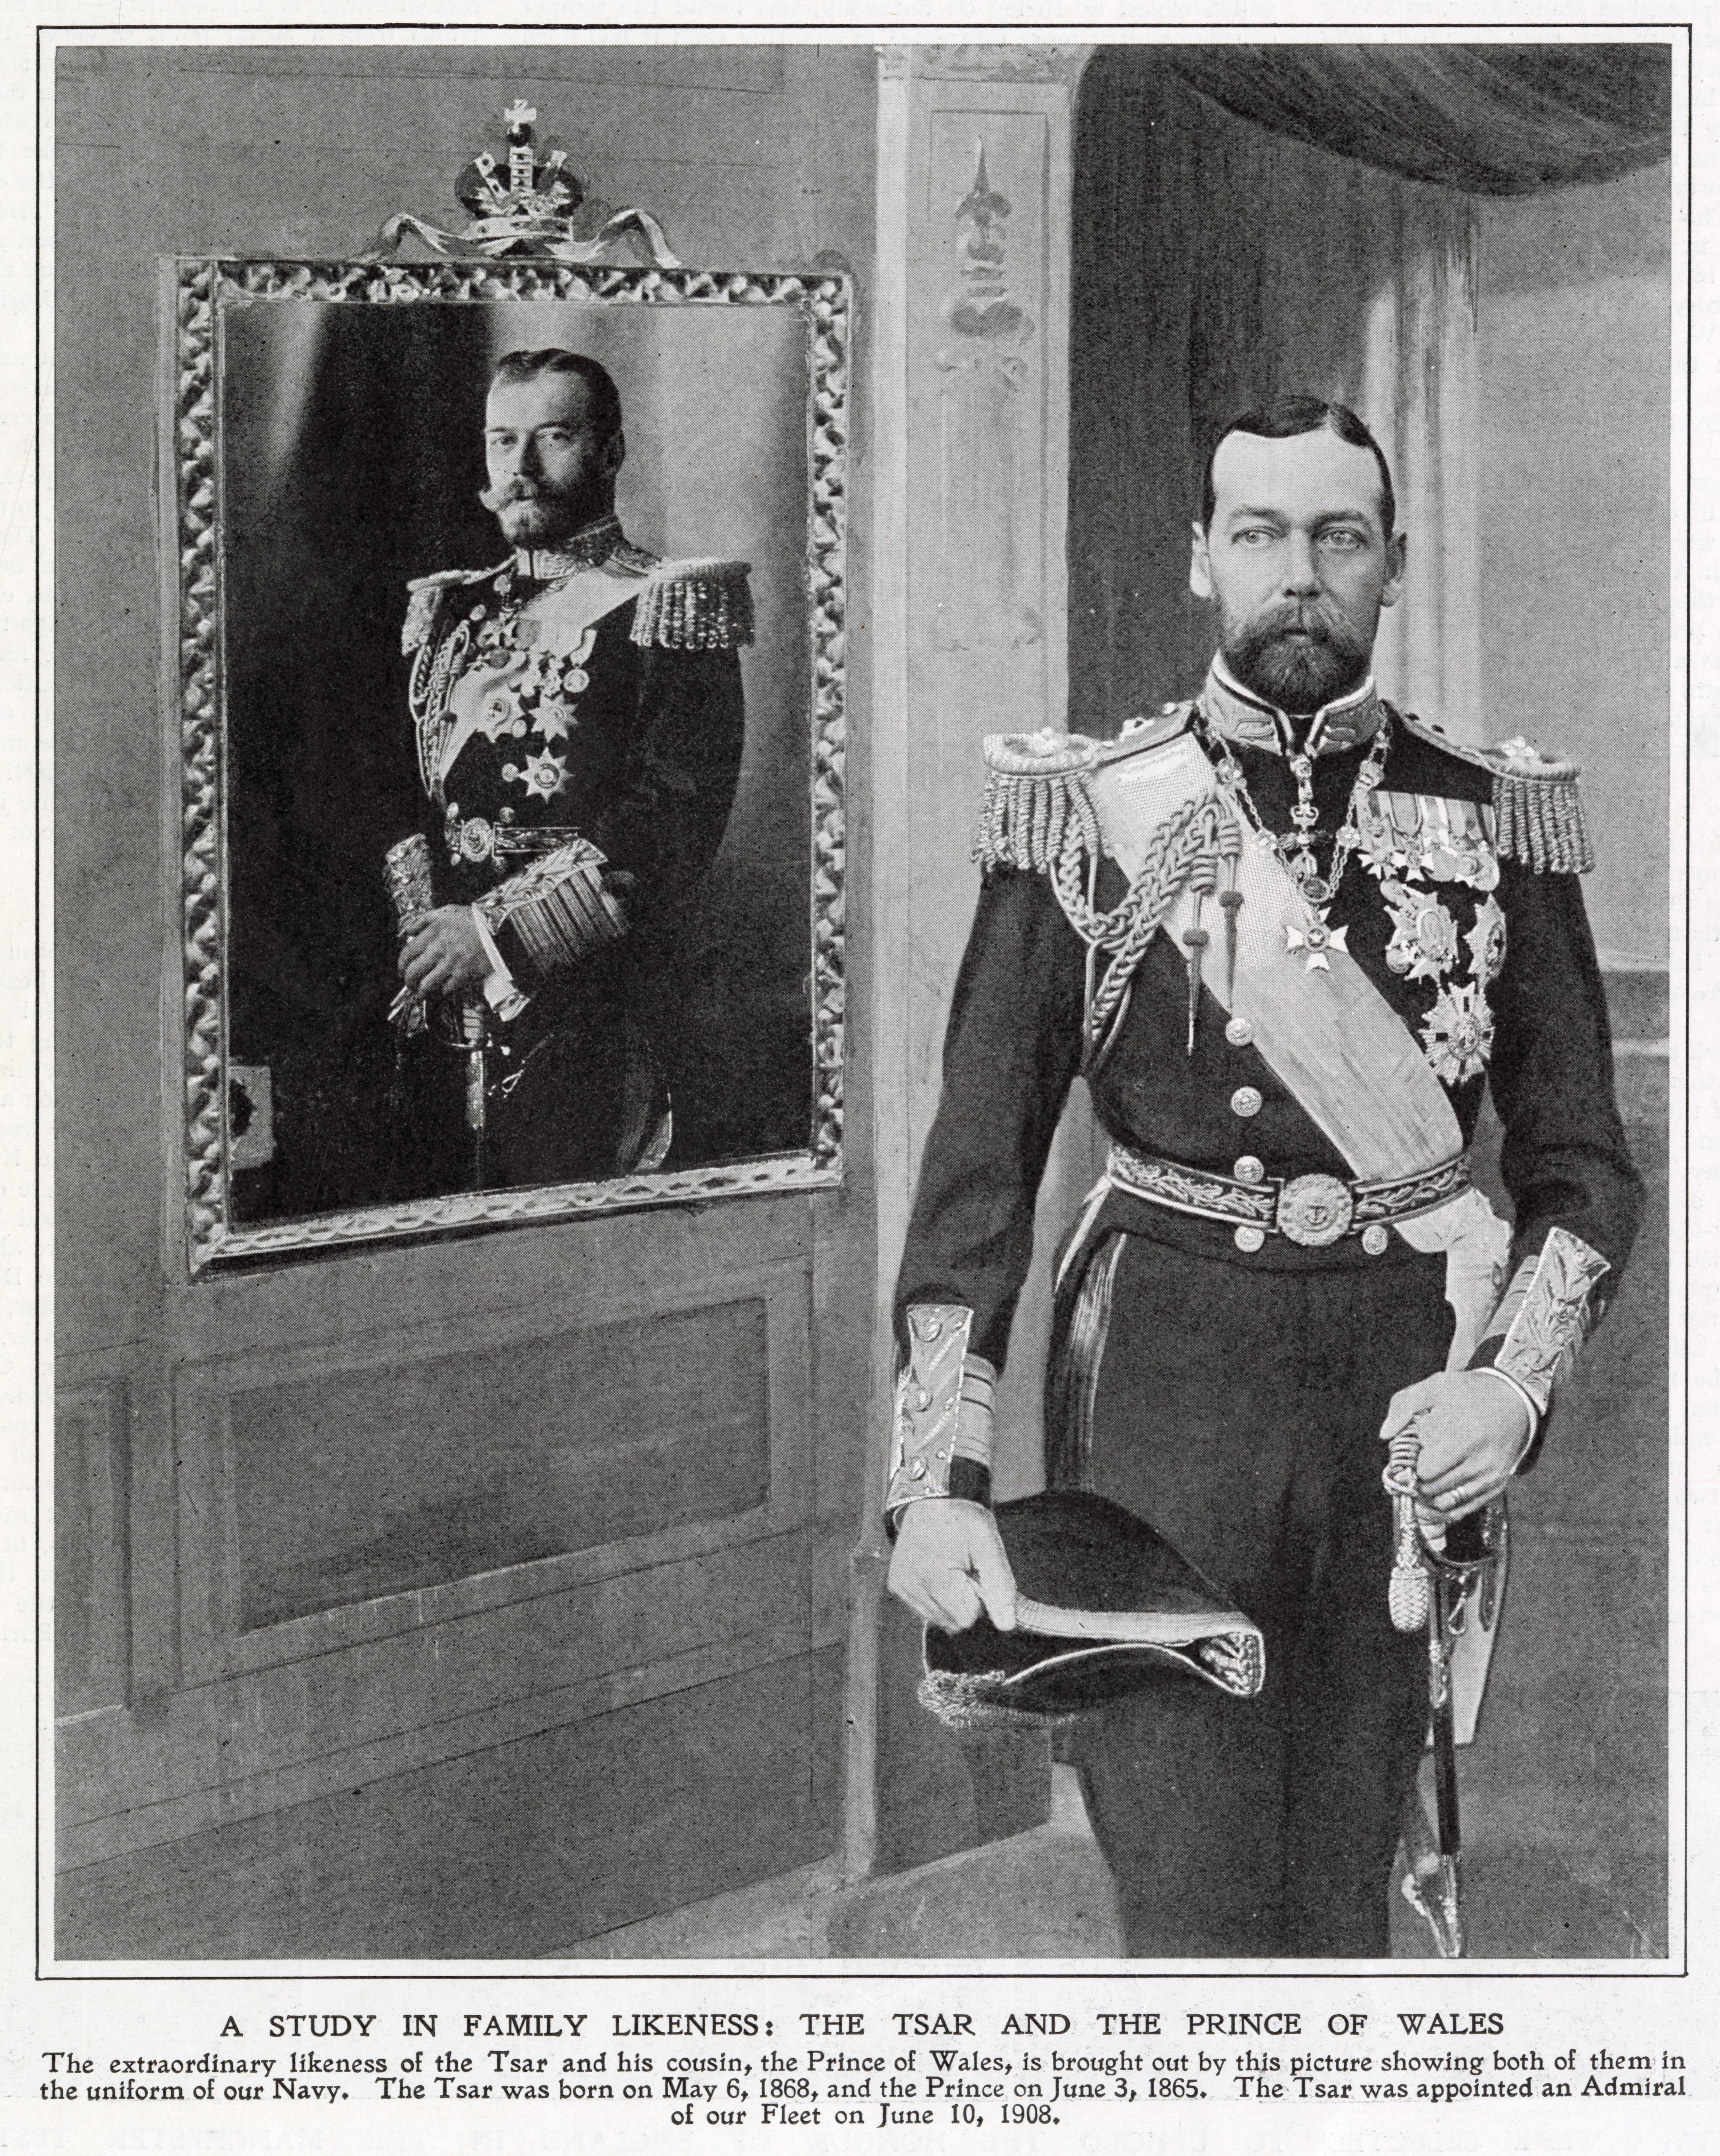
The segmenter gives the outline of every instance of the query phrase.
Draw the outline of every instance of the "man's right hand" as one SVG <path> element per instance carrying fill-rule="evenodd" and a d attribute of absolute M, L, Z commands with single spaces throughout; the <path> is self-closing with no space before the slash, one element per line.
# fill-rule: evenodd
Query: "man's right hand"
<path fill-rule="evenodd" d="M 480 986 L 490 972 L 490 963 L 470 906 L 454 904 L 418 916 L 404 927 L 397 969 L 408 988 L 418 997 L 451 995 L 465 988 Z"/>
<path fill-rule="evenodd" d="M 963 1499 L 930 1498 L 911 1502 L 903 1512 L 887 1577 L 888 1589 L 923 1620 L 953 1632 L 968 1629 L 983 1610 L 999 1630 L 1012 1630 L 1016 1624 L 1014 1579 L 995 1521 L 988 1508 Z"/>

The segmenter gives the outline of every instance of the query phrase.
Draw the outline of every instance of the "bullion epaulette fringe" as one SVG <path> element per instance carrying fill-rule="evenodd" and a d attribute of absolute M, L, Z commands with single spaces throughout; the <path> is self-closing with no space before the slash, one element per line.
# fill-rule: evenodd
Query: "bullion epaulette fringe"
<path fill-rule="evenodd" d="M 408 580 L 408 604 L 402 630 L 403 651 L 409 655 L 429 635 L 444 595 L 453 588 L 489 583 L 511 566 L 511 558 L 482 569 L 449 569 Z"/>
<path fill-rule="evenodd" d="M 1587 874 L 1594 868 L 1594 855 L 1578 786 L 1579 767 L 1569 760 L 1547 757 L 1520 735 L 1485 750 L 1450 739 L 1440 731 L 1410 714 L 1398 714 L 1411 733 L 1465 762 L 1489 772 L 1492 780 L 1496 853 L 1538 871 Z"/>
<path fill-rule="evenodd" d="M 1002 866 L 1041 871 L 1055 868 L 1073 828 L 1079 831 L 1086 851 L 1097 853 L 1099 826 L 1086 788 L 1086 775 L 1097 763 L 1101 744 L 1088 737 L 1048 730 L 1032 735 L 998 735 L 984 739 L 988 784 L 972 856 L 984 870 Z"/>
<path fill-rule="evenodd" d="M 631 639 L 637 644 L 675 649 L 732 650 L 753 642 L 754 620 L 747 562 L 711 558 L 663 562 L 653 569 L 636 602 Z"/>
<path fill-rule="evenodd" d="M 506 562 L 482 570 L 453 569 L 439 572 L 408 581 L 408 603 L 402 629 L 402 654 L 409 656 L 418 649 L 430 632 L 444 593 L 453 587 L 478 584 L 492 579 L 509 565 Z"/>
<path fill-rule="evenodd" d="M 1490 752 L 1486 759 L 1493 773 L 1497 850 L 1501 856 L 1515 859 L 1537 870 L 1585 874 L 1594 869 L 1594 855 L 1578 786 L 1579 767 L 1573 762 L 1541 757 L 1527 742 L 1515 738 Z"/>

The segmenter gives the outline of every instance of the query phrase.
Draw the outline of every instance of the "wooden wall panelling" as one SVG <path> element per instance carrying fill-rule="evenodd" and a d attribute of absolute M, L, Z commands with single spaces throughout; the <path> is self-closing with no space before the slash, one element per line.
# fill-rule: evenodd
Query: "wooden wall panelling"
<path fill-rule="evenodd" d="M 706 1280 L 682 1280 L 549 1315 L 537 1303 L 470 1312 L 459 1323 L 418 1324 L 184 1364 L 177 1376 L 183 1651 L 191 1682 L 283 1661 L 516 1597 L 523 1572 L 544 1587 L 601 1576 L 802 1522 L 809 1510 L 809 1278 L 804 1262 Z M 699 1518 L 700 1491 L 678 1487 L 715 1369 L 697 1367 L 715 1311 L 727 1312 L 759 1359 L 754 1372 L 732 1373 L 751 1402 L 763 1450 L 732 1463 L 740 1478 L 703 1491 L 719 1516 Z M 278 1565 L 248 1589 L 242 1559 L 272 1565 L 253 1530 L 259 1513 L 297 1503 L 326 1529 L 302 1545 L 300 1597 L 311 1591 L 317 1562 L 347 1568 L 350 1593 L 331 1575 L 325 1609 L 266 1622 L 259 1597 L 287 1584 Z M 578 1543 L 593 1463 L 606 1459 L 621 1470 L 605 1484 L 613 1529 L 596 1545 Z M 624 1486 L 631 1475 L 647 1480 L 667 1415 L 683 1435 L 670 1458 L 656 1461 L 665 1525 L 651 1526 L 649 1499 Z M 270 1419 L 283 1409 L 327 1421 L 305 1444 L 268 1445 Z M 537 1517 L 514 1502 L 492 1464 L 499 1450 L 537 1487 Z M 415 1460 L 433 1463 L 441 1486 L 427 1505 L 409 1481 Z M 567 1405 L 516 1389 L 508 1368 L 519 1363 L 526 1377 L 566 1392 Z M 398 1420 L 365 1441 L 350 1423 L 353 1409 Z M 559 1513 L 563 1548 L 525 1553 L 524 1537 L 553 1527 Z M 580 1354 L 608 1364 L 595 1404 Z M 655 1404 L 628 1397 L 642 1365 L 658 1389 Z M 303 1489 L 268 1477 L 285 1455 L 295 1463 Z M 461 1507 L 488 1507 L 490 1519 L 460 1522 Z M 343 1553 L 331 1543 L 356 1530 L 367 1539 Z M 333 1502 L 317 1502 L 317 1476 L 330 1478 Z M 485 1426 L 486 1394 L 495 1396 L 495 1423 Z M 608 1425 L 585 1426 L 594 1404 Z M 390 1593 L 389 1571 L 408 1573 Z"/>
<path fill-rule="evenodd" d="M 585 1685 L 581 1713 L 611 1707 L 616 1684 L 639 1697 L 838 1635 L 828 1584 L 815 1625 L 811 1583 L 809 1280 L 803 1263 L 656 1296 L 653 1312 L 758 1312 L 768 1332 L 759 1376 L 763 1449 L 746 1486 L 727 1494 L 744 1508 L 247 1628 L 240 1527 L 228 1420 L 234 1402 L 295 1389 L 307 1372 L 336 1389 L 423 1369 L 428 1346 L 448 1346 L 449 1332 L 414 1328 L 189 1366 L 180 1375 L 181 1564 L 187 1689 L 149 1727 L 104 1730 L 66 1745 L 68 1819 L 85 1825 L 121 1815 L 131 1838 L 185 1830 L 184 1821 L 270 1802 L 270 1779 L 311 1773 L 318 1761 L 347 1760 L 339 1773 L 398 1771 L 403 1759 L 485 1740 L 485 1732 L 572 1712 L 564 1695 Z M 542 1317 L 516 1312 L 470 1321 L 487 1349 L 578 1348 L 583 1330 L 546 1332 Z M 577 1474 L 591 1437 L 560 1446 L 553 1414 L 533 1447 L 508 1438 L 531 1471 Z M 375 1514 L 374 1492 L 334 1509 L 333 1518 Z M 650 1452 L 653 1431 L 628 1425 L 622 1446 Z M 668 1512 L 686 1502 L 671 1476 L 662 1495 Z M 639 1298 L 598 1308 L 639 1313 Z"/>
<path fill-rule="evenodd" d="M 67 1963 L 110 1958 L 521 1958 L 576 1954 L 580 1939 L 813 1861 L 829 1849 L 839 1757 L 840 1655 L 836 1649 L 768 1665 L 593 1718 L 562 1724 L 361 1785 L 339 1783 L 305 1802 L 270 1810 L 225 1827 L 63 1871 L 58 1883 L 59 1952 Z"/>
<path fill-rule="evenodd" d="M 873 1032 L 878 1183 L 878 1307 L 873 1377 L 875 1427 L 887 1427 L 891 1378 L 890 1305 L 921 1151 L 937 1103 L 944 1020 L 978 884 L 968 853 L 983 787 L 983 737 L 1064 725 L 1065 718 L 1068 280 L 1071 100 L 1086 47 L 883 47 L 879 49 L 878 314 L 871 403 L 880 452 L 876 510 L 881 560 L 897 565 L 878 580 L 875 854 L 888 868 L 873 901 L 880 986 Z M 862 1799 L 850 1805 L 850 1869 L 918 1862 L 950 1847 L 949 1802 L 965 1775 L 953 1745 L 916 1710 L 894 1711 L 914 1687 L 912 1629 L 879 1620 L 884 1553 L 871 1526 L 854 1553 L 855 1636 L 867 1659 L 872 1707 L 856 1749 L 868 1752 Z M 1039 1457 L 1038 1353 L 1049 1323 L 1049 1294 L 1037 1276 L 1021 1303 L 999 1406 L 999 1463 L 1015 1486 L 1032 1486 Z M 1079 1117 L 1049 1169 L 1040 1217 L 1060 1228 L 1086 1175 L 1086 1137 Z"/>
<path fill-rule="evenodd" d="M 130 1731 L 105 1716 L 68 1727 L 63 1737 L 68 1795 L 62 1807 L 61 1860 L 69 1865 L 151 1845 L 336 1789 L 375 1781 L 752 1669 L 780 1664 L 829 1640 L 810 1624 L 812 1539 L 804 1530 L 520 1600 L 503 1607 L 239 1676 L 175 1695 L 159 1719 Z"/>
<path fill-rule="evenodd" d="M 129 1497 L 128 1402 L 124 1379 L 117 1378 L 60 1391 L 56 1400 L 53 1525 L 56 1591 L 54 1634 L 56 1714 L 65 1717 L 121 1704 L 129 1697 L 130 1622 L 129 1553 L 126 1523 Z"/>
<path fill-rule="evenodd" d="M 363 244 L 383 211 L 410 206 L 434 213 L 479 134 L 510 97 L 532 95 L 609 198 L 652 205 L 685 259 L 747 265 L 840 260 L 860 280 L 864 310 L 872 268 L 870 56 L 843 48 L 74 48 L 59 54 L 61 564 L 68 593 L 112 595 L 60 610 L 64 1171 L 59 1315 L 66 1389 L 105 1380 L 110 1358 L 131 1400 L 131 1697 L 76 1712 L 61 1728 L 67 1942 L 100 1910 L 105 1881 L 131 1917 L 92 1919 L 111 1953 L 172 1941 L 286 1938 L 243 1915 L 299 1897 L 297 1951 L 338 1951 L 339 1905 L 377 1911 L 394 1875 L 373 1850 L 373 1894 L 357 1852 L 341 1849 L 340 1804 L 384 1785 L 401 1818 L 459 1819 L 465 1801 L 520 1806 L 526 1841 L 550 1835 L 549 1795 L 525 1786 L 588 1755 L 604 1782 L 572 1914 L 550 1911 L 540 1929 L 562 1938 L 612 1922 L 603 1897 L 604 1835 L 619 1851 L 620 1922 L 825 1853 L 833 1828 L 843 1552 L 865 1452 L 863 1384 L 873 1251 L 869 1193 L 854 1188 L 259 1267 L 193 1286 L 178 1250 L 176 1147 L 181 1117 L 177 749 L 159 731 L 150 669 L 157 637 L 169 679 L 177 665 L 172 612 L 155 607 L 150 355 L 158 350 L 156 262 L 164 254 L 341 254 Z M 531 1556 L 508 1491 L 457 1560 L 501 1564 L 456 1579 L 320 1571 L 335 1515 L 293 1523 L 301 1548 L 272 1550 L 243 1496 L 270 1486 L 282 1507 L 316 1455 L 292 1416 L 334 1427 L 345 1373 L 401 1372 L 399 1404 L 411 1408 L 416 1357 L 518 1343 L 548 1359 L 581 1332 L 706 1306 L 762 1307 L 768 1480 L 762 1502 L 748 1432 L 757 1434 L 757 1393 L 730 1416 L 732 1472 L 656 1526 L 612 1511 L 605 1545 Z M 701 1758 L 713 1792 L 696 1852 L 648 1823 L 655 1793 L 634 1774 L 629 1730 L 656 1731 L 637 1758 Z M 850 706 L 867 695 L 864 417 L 856 415 Z M 452 1866 L 429 1871 L 446 1938 L 486 1923 L 484 1881 Z M 156 1888 L 208 1864 L 198 1909 L 144 1923 Z M 850 1110 L 867 1107 L 864 1053 L 850 1055 Z M 657 1436 L 645 1423 L 612 1435 L 648 1460 Z M 563 1519 L 591 1452 L 570 1448 Z M 542 1418 L 527 1472 L 545 1471 L 552 1429 Z M 444 1426 L 439 1455 L 448 1491 L 457 1455 Z"/>

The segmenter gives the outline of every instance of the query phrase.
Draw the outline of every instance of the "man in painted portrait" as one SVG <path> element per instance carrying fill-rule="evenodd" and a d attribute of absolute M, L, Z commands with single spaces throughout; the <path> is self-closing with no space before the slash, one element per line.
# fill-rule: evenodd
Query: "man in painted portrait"
<path fill-rule="evenodd" d="M 1619 1280 L 1636 1229 L 1641 1194 L 1616 1109 L 1604 1002 L 1578 877 L 1590 859 L 1573 771 L 1514 740 L 1492 752 L 1461 747 L 1381 699 L 1370 670 L 1379 613 L 1399 598 L 1406 559 L 1386 457 L 1347 408 L 1294 396 L 1233 421 L 1214 442 L 1192 550 L 1191 587 L 1215 611 L 1218 651 L 1198 696 L 1130 723 L 1114 742 L 1055 733 L 989 740 L 981 896 L 947 1024 L 942 1102 L 927 1145 L 896 1294 L 900 1380 L 891 1452 L 892 1590 L 932 1627 L 1014 1629 L 1017 1583 L 990 1500 L 991 1393 L 1030 1259 L 1035 1197 L 1066 1093 L 1081 1075 L 1109 1144 L 1107 1167 L 1060 1257 L 1046 1392 L 1047 1481 L 1109 1498 L 1155 1528 L 1264 1639 L 1265 1681 L 1248 1697 L 1178 1675 L 1081 1715 L 1069 1740 L 1134 1955 L 1377 1957 L 1388 1952 L 1388 1881 L 1430 1719 L 1427 1633 L 1405 1626 L 1393 1580 L 1481 1517 L 1539 1451 L 1560 1381 Z M 1469 1149 L 1488 1088 L 1503 1124 L 1507 1227 L 1472 1182 Z"/>
<path fill-rule="evenodd" d="M 397 1118 L 411 1178 L 438 1190 L 598 1180 L 661 1166 L 672 1143 L 672 1107 L 650 1039 L 656 1020 L 639 994 L 643 961 L 695 896 L 720 844 L 735 794 L 745 726 L 739 650 L 752 633 L 746 564 L 726 560 L 665 562 L 629 542 L 614 513 L 615 480 L 625 454 L 620 398 L 611 376 L 588 356 L 552 348 L 510 353 L 495 367 L 485 408 L 486 506 L 512 550 L 498 566 L 439 571 L 413 581 L 403 634 L 418 767 L 431 820 L 389 850 L 386 871 L 400 927 Z"/>

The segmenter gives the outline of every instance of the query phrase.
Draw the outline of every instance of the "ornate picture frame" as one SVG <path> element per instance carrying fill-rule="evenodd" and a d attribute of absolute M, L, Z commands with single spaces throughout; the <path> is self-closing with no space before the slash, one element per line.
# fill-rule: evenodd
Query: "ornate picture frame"
<path fill-rule="evenodd" d="M 163 264 L 172 416 L 163 438 L 172 733 L 179 748 L 183 974 L 183 1237 L 189 1270 L 450 1231 L 558 1220 L 647 1206 L 833 1187 L 842 1177 L 845 801 L 844 649 L 850 288 L 845 275 L 580 265 L 543 260 L 298 261 L 196 258 Z M 271 565 L 282 516 L 298 516 L 309 559 L 411 557 L 414 536 L 392 523 L 388 474 L 362 492 L 324 485 L 374 440 L 360 416 L 313 436 L 309 464 L 292 439 L 275 439 L 271 495 L 245 452 L 280 429 L 283 369 L 303 410 L 309 349 L 325 373 L 371 370 L 370 408 L 413 408 L 401 437 L 423 464 L 446 442 L 480 448 L 485 374 L 469 355 L 585 342 L 611 359 L 632 443 L 660 435 L 658 507 L 675 448 L 734 433 L 715 396 L 778 399 L 750 430 L 778 444 L 774 464 L 736 483 L 732 531 L 652 531 L 648 470 L 644 524 L 627 535 L 665 554 L 739 555 L 765 534 L 751 588 L 758 643 L 742 656 L 748 740 L 723 848 L 711 871 L 708 948 L 665 974 L 665 1023 L 708 1029 L 683 1063 L 711 1093 L 685 1147 L 601 1179 L 406 1190 L 390 1186 L 377 1009 L 399 984 L 377 976 L 374 911 L 383 901 L 382 861 L 345 858 L 345 808 L 303 800 L 341 793 L 329 762 L 368 772 L 407 741 L 405 706 L 382 711 L 358 694 L 407 612 L 403 578 L 393 617 L 357 572 L 332 583 L 331 667 L 352 675 L 355 699 L 334 752 L 293 736 L 300 715 L 267 702 L 255 683 L 280 683 L 279 646 L 324 690 L 300 612 L 275 613 Z M 261 1022 L 282 932 L 270 915 L 284 874 L 295 893 L 279 970 L 300 980 L 300 1018 Z M 302 1158 L 282 1170 L 279 1137 L 292 1142 L 295 1082 L 304 1089 L 297 1121 L 336 1162 L 309 1175 Z M 362 934 L 302 925 L 336 882 Z M 477 570 L 483 556 L 444 559 L 429 542 L 415 574 Z M 295 1078 L 271 1067 L 268 1038 L 303 1040 Z M 804 1118 L 788 1031 L 804 1012 Z M 768 1104 L 749 1075 L 762 1056 L 783 1079 Z M 348 1107 L 371 1134 L 332 1140 Z M 428 363 L 425 349 L 454 341 L 466 356 Z M 320 1014 L 339 1007 L 326 1045 Z"/>

